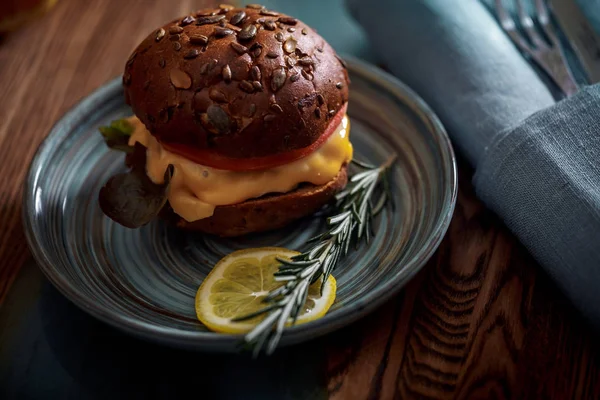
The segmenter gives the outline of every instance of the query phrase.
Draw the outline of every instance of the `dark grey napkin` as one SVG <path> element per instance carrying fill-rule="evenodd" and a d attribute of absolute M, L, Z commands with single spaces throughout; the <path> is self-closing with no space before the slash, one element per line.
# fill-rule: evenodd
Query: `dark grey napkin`
<path fill-rule="evenodd" d="M 374 49 L 385 65 L 397 76 L 418 92 L 438 114 L 447 128 L 455 146 L 475 167 L 474 185 L 480 198 L 501 217 L 540 263 L 556 280 L 572 300 L 596 325 L 600 326 L 600 216 L 600 86 L 587 87 L 574 97 L 555 104 L 548 90 L 505 35 L 485 7 L 478 0 L 373 0 L 366 6 L 363 0 L 347 0 L 351 12 L 367 33 Z"/>
<path fill-rule="evenodd" d="M 564 289 L 573 302 L 600 327 L 600 92 L 600 84 L 584 89 L 572 98 L 534 114 L 516 127 L 500 134 L 490 146 L 483 159 L 477 166 L 474 183 L 478 195 L 486 205 L 500 215 L 511 230 Z"/>

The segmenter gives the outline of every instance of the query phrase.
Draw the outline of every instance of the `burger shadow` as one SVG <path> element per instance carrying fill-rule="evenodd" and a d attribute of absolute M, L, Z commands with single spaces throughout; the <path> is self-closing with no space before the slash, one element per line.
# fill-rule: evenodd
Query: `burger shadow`
<path fill-rule="evenodd" d="M 63 297 L 49 282 L 45 281 L 42 287 L 41 296 L 38 306 L 44 335 L 56 360 L 75 382 L 94 398 L 108 396 L 112 399 L 153 398 L 172 398 L 193 392 L 203 398 L 217 399 L 292 398 L 325 398 L 325 375 L 326 361 L 323 340 L 317 340 L 300 345 L 278 349 L 274 355 L 255 359 L 248 354 L 221 354 L 197 352 L 171 348 L 140 340 L 119 331 L 86 314 Z"/>

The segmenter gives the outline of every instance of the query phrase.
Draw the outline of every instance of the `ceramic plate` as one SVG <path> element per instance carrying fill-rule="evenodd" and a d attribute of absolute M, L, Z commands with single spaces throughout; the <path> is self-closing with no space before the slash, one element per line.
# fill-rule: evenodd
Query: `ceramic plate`
<path fill-rule="evenodd" d="M 51 282 L 71 301 L 100 320 L 139 337 L 169 345 L 199 350 L 234 351 L 241 337 L 210 332 L 195 318 L 194 301 L 196 290 L 217 260 L 236 249 L 263 246 L 278 246 L 302 250 L 306 240 L 323 228 L 318 218 L 308 218 L 284 230 L 233 240 L 225 240 L 177 230 L 159 220 L 135 231 L 118 225 L 103 215 L 97 203 L 98 191 L 110 176 L 124 170 L 123 154 L 106 148 L 97 127 L 132 113 L 124 103 L 120 79 L 115 79 L 90 95 L 68 113 L 55 125 L 33 159 L 25 185 L 24 220 L 29 245 L 42 270 Z M 413 92 L 397 80 L 378 69 L 355 60 L 348 61 L 352 84 L 349 111 L 351 122 L 351 137 L 357 158 L 376 164 L 382 163 L 395 152 L 399 157 L 392 174 L 395 209 L 386 209 L 377 219 L 374 240 L 348 255 L 333 272 L 338 284 L 337 299 L 327 315 L 316 321 L 288 329 L 282 339 L 281 346 L 301 342 L 340 328 L 368 313 L 398 291 L 421 268 L 437 247 L 447 228 L 453 211 L 456 195 L 456 165 L 449 139 L 435 115 Z"/>

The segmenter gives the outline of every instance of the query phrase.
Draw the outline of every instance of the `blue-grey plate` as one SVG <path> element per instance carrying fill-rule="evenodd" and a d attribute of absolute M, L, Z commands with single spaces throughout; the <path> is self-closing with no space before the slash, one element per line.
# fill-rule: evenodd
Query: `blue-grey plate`
<path fill-rule="evenodd" d="M 28 241 L 34 256 L 48 279 L 71 301 L 98 319 L 141 338 L 184 348 L 218 351 L 234 351 L 241 337 L 210 332 L 195 318 L 194 297 L 197 289 L 218 259 L 236 249 L 263 246 L 279 246 L 301 250 L 306 240 L 323 227 L 317 218 L 309 218 L 284 230 L 233 240 L 226 240 L 180 231 L 159 220 L 137 230 L 124 228 L 104 216 L 97 203 L 98 191 L 109 177 L 125 169 L 122 153 L 107 149 L 97 127 L 132 113 L 123 100 L 120 79 L 116 79 L 92 93 L 63 117 L 53 128 L 33 159 L 25 185 L 23 217 Z M 449 224 L 456 199 L 456 165 L 449 139 L 437 118 L 421 99 L 399 81 L 378 69 L 355 60 L 349 60 L 349 69 L 352 82 L 349 109 L 351 120 L 351 137 L 357 158 L 376 164 L 383 162 L 395 153 L 399 156 L 392 173 L 395 209 L 386 209 L 377 219 L 374 239 L 348 255 L 333 272 L 338 284 L 337 299 L 327 315 L 319 320 L 287 329 L 282 339 L 281 345 L 296 343 L 333 331 L 358 319 L 395 294 L 424 264 L 439 244 Z"/>

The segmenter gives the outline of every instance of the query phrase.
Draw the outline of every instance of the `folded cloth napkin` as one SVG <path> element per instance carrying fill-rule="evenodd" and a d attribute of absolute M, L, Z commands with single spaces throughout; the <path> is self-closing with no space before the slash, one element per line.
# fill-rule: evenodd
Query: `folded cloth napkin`
<path fill-rule="evenodd" d="M 374 50 L 391 72 L 417 91 L 435 110 L 448 130 L 455 146 L 475 167 L 474 185 L 478 195 L 488 207 L 495 211 L 589 319 L 600 327 L 600 116 L 600 85 L 585 87 L 574 97 L 556 103 L 542 82 L 500 28 L 486 7 L 477 0 L 371 0 L 367 6 L 362 0 L 346 0 L 352 14 L 367 32 Z"/>

